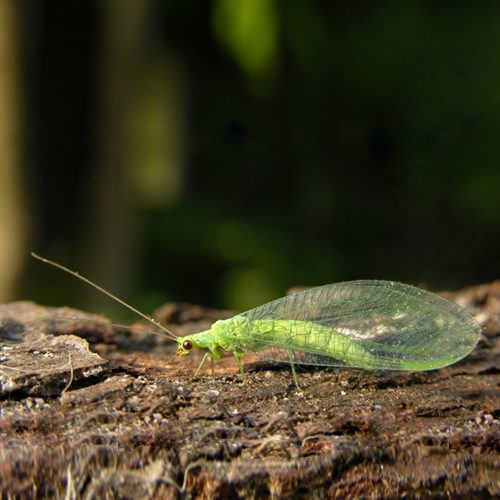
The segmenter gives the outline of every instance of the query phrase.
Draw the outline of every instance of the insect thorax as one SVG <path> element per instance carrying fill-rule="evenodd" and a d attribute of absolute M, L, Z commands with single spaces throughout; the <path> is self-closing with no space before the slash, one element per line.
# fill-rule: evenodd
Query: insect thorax
<path fill-rule="evenodd" d="M 238 315 L 228 319 L 215 321 L 210 330 L 213 336 L 215 343 L 224 349 L 233 350 L 245 350 L 252 349 L 254 342 L 250 333 L 249 323 L 248 319 L 240 315 Z"/>

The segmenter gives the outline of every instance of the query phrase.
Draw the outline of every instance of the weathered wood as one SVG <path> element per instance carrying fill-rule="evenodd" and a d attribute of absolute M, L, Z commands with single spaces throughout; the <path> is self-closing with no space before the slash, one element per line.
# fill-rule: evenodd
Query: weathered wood
<path fill-rule="evenodd" d="M 0 492 L 5 496 L 106 497 L 190 496 L 207 498 L 248 497 L 415 496 L 500 495 L 500 281 L 446 296 L 471 309 L 485 327 L 484 336 L 477 349 L 459 364 L 431 372 L 409 373 L 297 368 L 302 392 L 295 390 L 288 367 L 246 362 L 247 378 L 242 380 L 231 356 L 217 362 L 212 376 L 208 362 L 201 377 L 192 376 L 200 357 L 175 358 L 173 344 L 136 330 L 131 335 L 103 318 L 68 309 L 52 309 L 25 302 L 3 305 L 0 314 Z M 170 305 L 162 313 L 172 331 L 186 333 L 206 328 L 219 314 L 202 308 Z"/>

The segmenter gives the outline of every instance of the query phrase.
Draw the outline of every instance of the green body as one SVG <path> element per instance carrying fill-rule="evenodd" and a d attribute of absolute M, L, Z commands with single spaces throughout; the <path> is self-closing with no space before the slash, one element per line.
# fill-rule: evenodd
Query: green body
<path fill-rule="evenodd" d="M 177 355 L 187 355 L 194 347 L 207 350 L 198 370 L 208 356 L 219 360 L 224 349 L 233 352 L 242 375 L 241 359 L 245 351 L 263 352 L 268 359 L 290 362 L 295 383 L 298 387 L 294 363 L 337 366 L 349 366 L 367 369 L 428 370 L 443 367 L 462 359 L 474 349 L 481 335 L 481 327 L 467 310 L 439 296 L 412 286 L 391 281 L 373 280 L 361 280 L 327 285 L 292 294 L 228 319 L 215 322 L 209 330 L 180 338 L 158 323 L 95 283 L 62 265 L 32 253 L 36 258 L 68 273 L 92 286 L 159 327 L 169 337 L 178 341 Z"/>
<path fill-rule="evenodd" d="M 461 358 L 416 360 L 408 359 L 404 350 L 392 347 L 393 356 L 370 354 L 370 347 L 376 348 L 376 344 L 367 340 L 359 339 L 354 340 L 347 336 L 332 329 L 313 322 L 283 319 L 248 320 L 245 316 L 238 315 L 229 319 L 216 321 L 209 330 L 192 335 L 180 338 L 177 355 L 188 354 L 194 347 L 208 350 L 207 355 L 213 359 L 220 359 L 223 350 L 232 351 L 239 362 L 245 351 L 258 352 L 265 349 L 279 348 L 288 351 L 289 362 L 322 365 L 345 365 L 367 369 L 430 370 L 451 364 Z M 299 352 L 322 356 L 314 361 L 303 361 L 295 354 Z M 192 344 L 190 349 L 185 349 L 186 339 Z M 270 359 L 276 359 L 270 354 Z M 282 361 L 288 360 L 282 357 Z"/>

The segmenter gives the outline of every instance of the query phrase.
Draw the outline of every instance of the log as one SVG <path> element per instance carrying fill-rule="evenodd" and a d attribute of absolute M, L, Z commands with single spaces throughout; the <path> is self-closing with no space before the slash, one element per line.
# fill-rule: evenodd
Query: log
<path fill-rule="evenodd" d="M 148 334 L 139 323 L 129 330 L 102 317 L 67 308 L 49 308 L 28 302 L 5 303 L 0 310 L 0 487 L 1 497 L 178 497 L 217 498 L 240 497 L 319 498 L 337 496 L 399 497 L 403 496 L 500 496 L 500 281 L 443 295 L 470 309 L 484 328 L 480 344 L 467 358 L 452 366 L 429 372 L 375 372 L 297 367 L 301 390 L 296 390 L 288 366 L 265 364 L 249 357 L 245 364 L 247 375 L 243 380 L 231 355 L 215 364 L 213 375 L 208 362 L 198 377 L 193 376 L 200 356 L 174 357 L 175 347 L 168 339 Z M 169 304 L 157 314 L 177 335 L 200 331 L 229 313 L 183 304 Z"/>

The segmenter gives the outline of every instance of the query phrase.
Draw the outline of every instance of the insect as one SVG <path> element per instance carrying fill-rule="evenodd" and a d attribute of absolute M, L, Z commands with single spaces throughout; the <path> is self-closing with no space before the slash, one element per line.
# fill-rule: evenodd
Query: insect
<path fill-rule="evenodd" d="M 413 286 L 390 281 L 364 280 L 337 283 L 310 289 L 287 296 L 225 320 L 217 320 L 209 330 L 179 338 L 157 322 L 83 276 L 59 264 L 32 253 L 33 257 L 67 272 L 91 285 L 162 329 L 167 335 L 178 343 L 177 355 L 187 355 L 195 349 L 204 349 L 205 353 L 196 373 L 200 370 L 207 357 L 218 361 L 226 350 L 232 352 L 242 375 L 244 375 L 241 359 L 246 351 L 253 351 L 270 360 L 290 362 L 293 379 L 298 388 L 295 364 L 300 364 L 392 370 L 431 370 L 455 363 L 471 352 L 479 340 L 481 327 L 467 310 L 437 295 Z"/>

